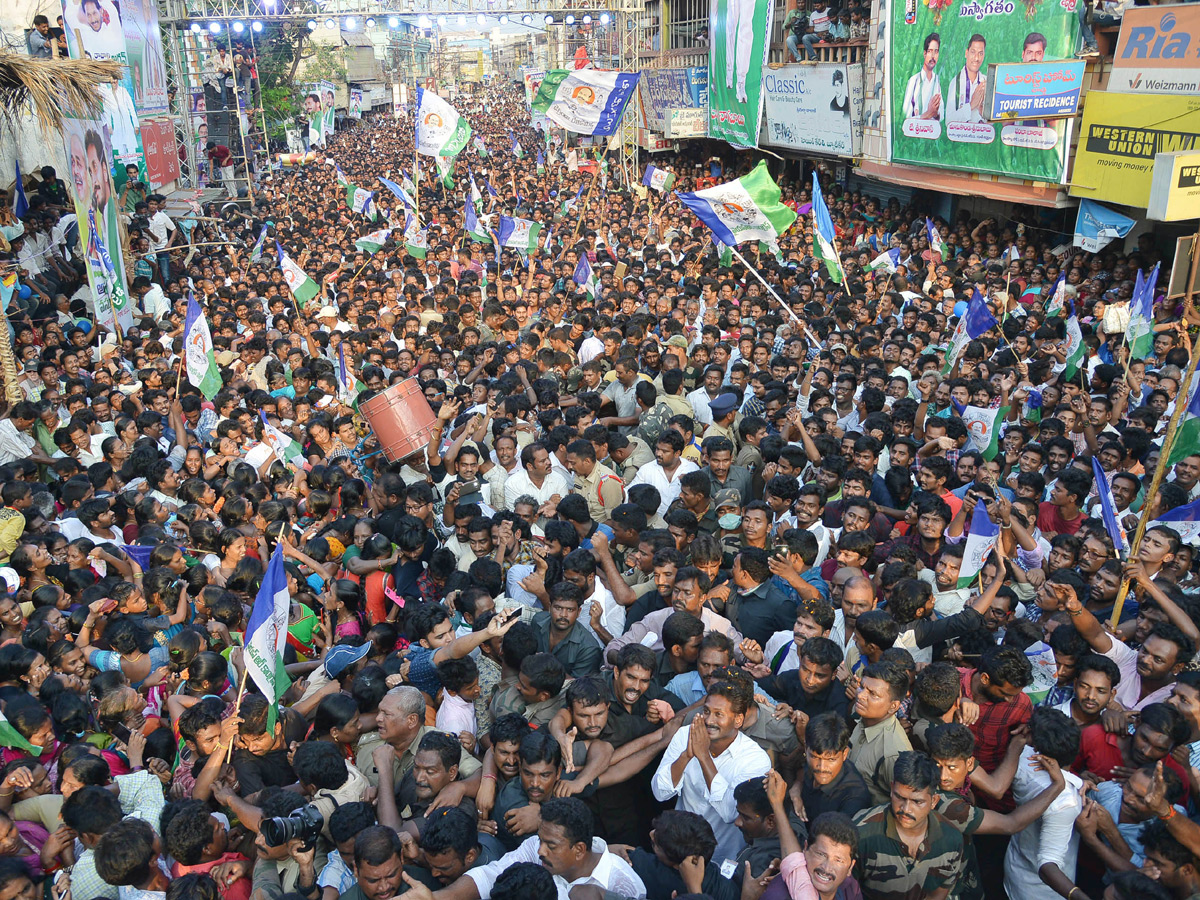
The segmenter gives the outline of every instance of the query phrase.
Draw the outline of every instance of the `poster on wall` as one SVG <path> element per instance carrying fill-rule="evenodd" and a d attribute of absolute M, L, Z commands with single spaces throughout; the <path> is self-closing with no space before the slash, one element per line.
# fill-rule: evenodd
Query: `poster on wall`
<path fill-rule="evenodd" d="M 336 86 L 332 82 L 322 81 L 319 85 L 321 100 L 321 109 L 323 118 L 322 131 L 326 141 L 334 134 L 336 126 Z"/>
<path fill-rule="evenodd" d="M 179 150 L 171 120 L 167 119 L 144 120 L 141 125 L 141 133 L 148 181 L 152 189 L 157 190 L 180 177 Z"/>
<path fill-rule="evenodd" d="M 121 24 L 125 36 L 126 50 L 132 83 L 134 104 L 139 113 L 151 115 L 165 113 L 168 108 L 168 101 L 163 48 L 158 22 L 157 5 L 151 0 L 121 0 Z"/>
<path fill-rule="evenodd" d="M 106 142 L 113 152 L 110 166 L 121 187 L 125 180 L 125 165 L 138 164 L 141 177 L 145 177 L 136 105 L 134 99 L 134 82 L 119 5 L 111 0 L 63 0 L 63 18 L 70 54 L 73 59 L 111 59 L 123 64 L 122 77 L 110 84 L 97 86 L 102 98 L 104 114 L 110 137 Z"/>
<path fill-rule="evenodd" d="M 765 107 L 764 112 L 763 144 L 825 154 L 850 156 L 859 154 L 861 150 L 864 91 L 861 65 L 832 64 L 792 65 L 769 71 L 763 81 Z"/>
<path fill-rule="evenodd" d="M 1143 95 L 1092 91 L 1087 95 L 1071 180 L 1070 195 L 1145 209 L 1149 202 L 1157 153 L 1200 150 L 1200 99 L 1195 96 Z"/>
<path fill-rule="evenodd" d="M 351 89 L 349 92 L 349 97 L 348 114 L 351 119 L 361 119 L 363 102 L 363 93 L 361 89 Z"/>
<path fill-rule="evenodd" d="M 709 93 L 709 136 L 724 140 L 737 147 L 757 148 L 763 101 L 763 74 L 770 46 L 770 34 L 774 10 L 774 0 L 713 0 L 710 10 Z"/>
<path fill-rule="evenodd" d="M 639 88 L 644 127 L 665 134 L 672 110 L 707 107 L 707 70 L 701 67 L 671 69 L 646 70 L 641 73 Z"/>
<path fill-rule="evenodd" d="M 890 127 L 892 161 L 1057 182 L 1062 180 L 1069 139 L 1070 121 L 1025 120 L 1001 123 L 989 121 L 986 103 L 988 65 L 1006 63 L 1041 63 L 1073 57 L 1078 28 L 1076 0 L 903 0 L 892 7 L 890 30 Z"/>
<path fill-rule="evenodd" d="M 118 196 L 106 161 L 111 160 L 113 152 L 105 123 L 101 121 L 66 118 L 62 127 L 70 167 L 76 215 L 79 226 L 81 244 L 85 249 L 87 276 L 94 300 L 96 321 L 112 330 L 114 320 L 124 328 L 132 326 L 134 319 L 126 287 L 117 217 Z"/>

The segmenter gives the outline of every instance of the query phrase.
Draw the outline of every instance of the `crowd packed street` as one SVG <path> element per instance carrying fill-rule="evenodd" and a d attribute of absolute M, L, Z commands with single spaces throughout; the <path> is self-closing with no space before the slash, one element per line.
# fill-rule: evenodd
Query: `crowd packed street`
<path fill-rule="evenodd" d="M 455 102 L 473 137 L 450 161 L 416 153 L 412 113 L 347 122 L 304 159 L 263 172 L 245 202 L 215 202 L 176 222 L 157 193 L 123 192 L 134 326 L 109 330 L 81 311 L 86 284 L 63 222 L 77 179 L 46 174 L 5 233 L 23 283 L 7 313 L 24 398 L 3 408 L 0 433 L 0 900 L 553 900 L 994 900 L 1192 900 L 1200 895 L 1200 578 L 1197 574 L 1200 406 L 1188 367 L 1200 314 L 1165 295 L 1170 259 L 1150 234 L 1091 253 L 1070 246 L 1030 208 L 982 221 L 844 189 L 827 169 L 697 140 L 651 161 L 660 174 L 624 171 L 615 151 L 534 126 L 520 89 L 497 78 Z M 685 199 L 738 178 L 769 181 L 785 222 L 776 240 L 725 247 Z M 436 422 L 400 459 L 382 445 L 370 401 L 399 384 L 416 384 Z M 214 172 L 231 166 L 228 148 L 208 146 Z"/>

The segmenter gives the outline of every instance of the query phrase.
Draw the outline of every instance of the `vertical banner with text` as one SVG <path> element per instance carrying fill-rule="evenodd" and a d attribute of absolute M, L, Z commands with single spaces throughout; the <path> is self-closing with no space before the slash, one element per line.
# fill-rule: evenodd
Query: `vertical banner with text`
<path fill-rule="evenodd" d="M 759 129 L 763 103 L 763 73 L 768 53 L 774 6 L 773 0 L 712 0 L 710 12 L 709 99 L 709 137 L 725 140 L 736 147 L 753 148 L 758 146 Z"/>

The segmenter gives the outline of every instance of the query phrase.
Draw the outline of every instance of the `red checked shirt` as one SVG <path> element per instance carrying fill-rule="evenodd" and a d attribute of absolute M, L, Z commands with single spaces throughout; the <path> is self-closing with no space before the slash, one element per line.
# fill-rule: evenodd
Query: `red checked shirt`
<path fill-rule="evenodd" d="M 1122 739 L 1128 739 L 1127 734 L 1106 732 L 1101 722 L 1083 728 L 1080 744 L 1080 752 L 1070 769 L 1080 775 L 1086 772 L 1091 772 L 1103 780 L 1110 780 L 1113 767 L 1137 768 L 1133 762 L 1125 760 L 1122 750 Z M 1188 773 L 1169 755 L 1162 760 L 1165 766 L 1174 770 L 1179 777 L 1184 787 L 1184 794 L 1179 803 L 1186 806 L 1189 792 L 1189 782 Z"/>
<path fill-rule="evenodd" d="M 979 702 L 979 719 L 969 727 L 976 740 L 975 757 L 979 765 L 986 771 L 993 772 L 1003 759 L 1007 750 L 1013 728 L 1030 722 L 1032 714 L 1032 705 L 1028 696 L 1022 693 L 1012 702 Z M 987 802 L 989 798 L 979 797 L 981 804 L 1002 812 L 1010 811 L 1015 808 L 1010 791 L 999 801 Z M 976 669 L 959 669 L 963 697 L 972 697 L 971 684 Z"/>

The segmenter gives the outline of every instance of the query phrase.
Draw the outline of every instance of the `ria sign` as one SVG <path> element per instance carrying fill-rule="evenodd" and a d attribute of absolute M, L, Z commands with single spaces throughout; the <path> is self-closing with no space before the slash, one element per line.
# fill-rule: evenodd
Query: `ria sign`
<path fill-rule="evenodd" d="M 1130 7 L 1124 15 L 1108 88 L 1110 92 L 1131 93 L 1182 94 L 1200 92 L 1200 58 L 1197 54 L 1200 43 L 1200 6 L 1185 4 L 1168 6 Z"/>

